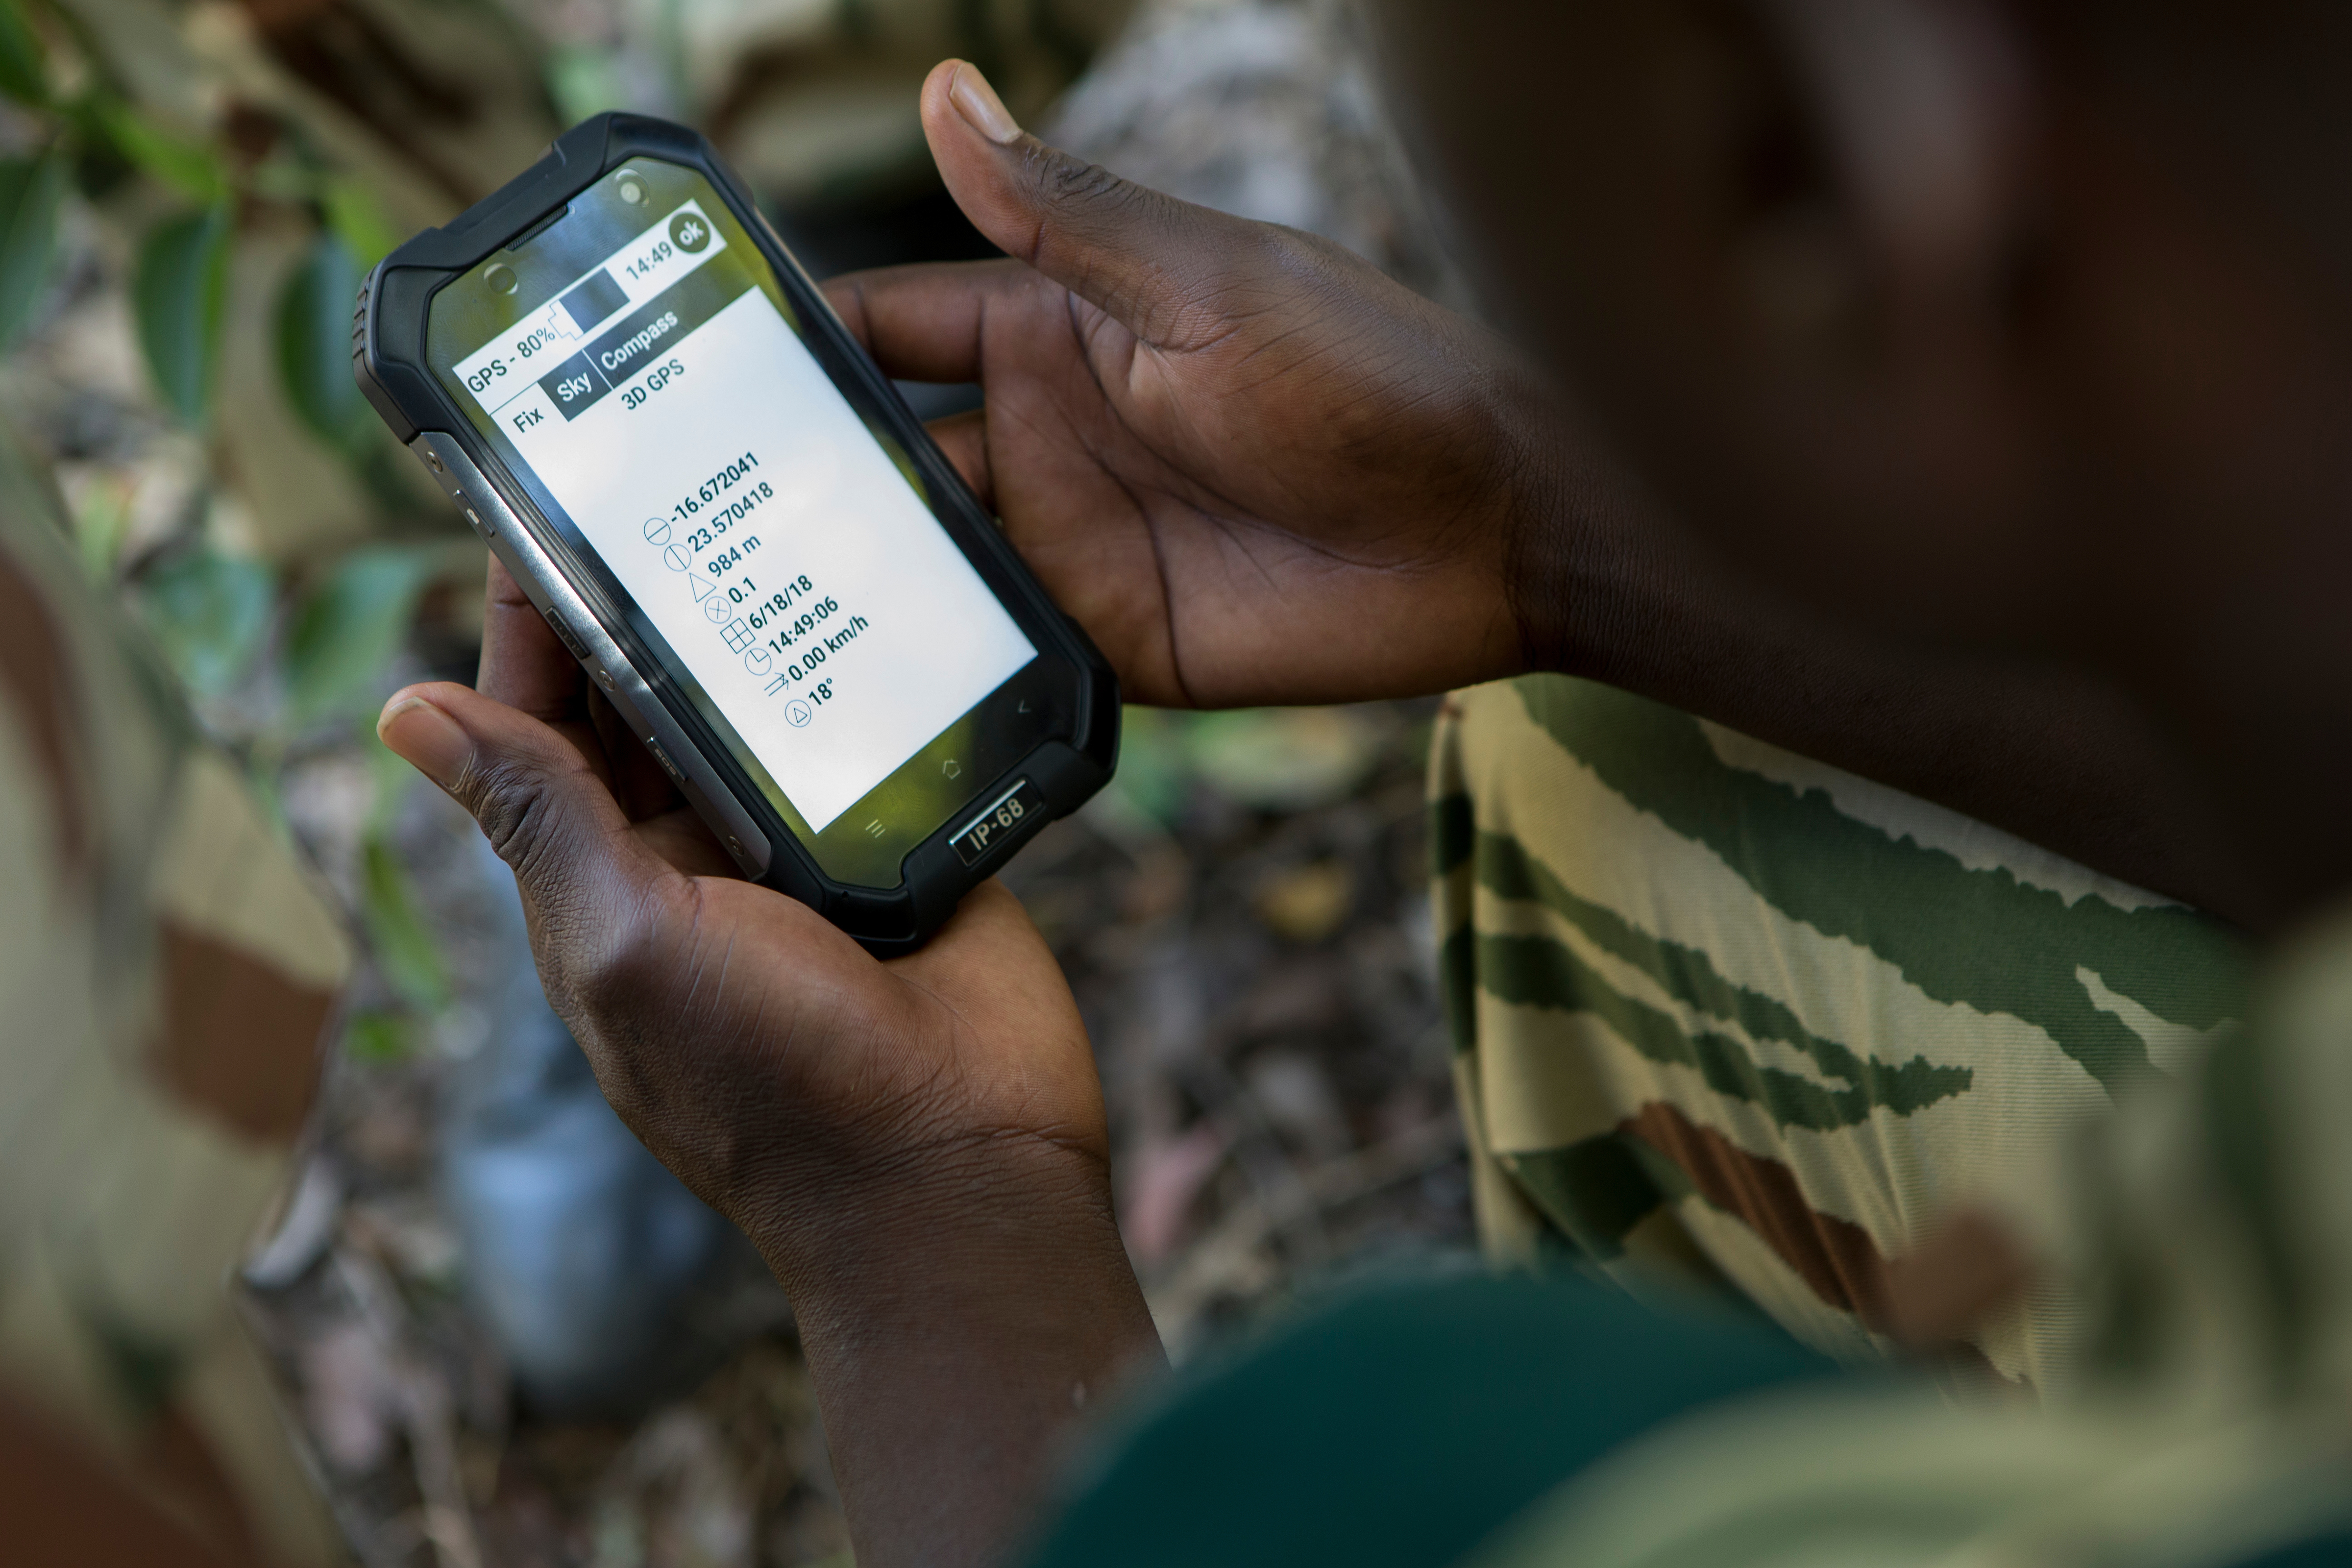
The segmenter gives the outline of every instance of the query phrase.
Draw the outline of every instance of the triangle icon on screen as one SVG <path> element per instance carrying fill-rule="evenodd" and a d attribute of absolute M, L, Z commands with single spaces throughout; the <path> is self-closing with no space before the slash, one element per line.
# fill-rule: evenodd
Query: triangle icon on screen
<path fill-rule="evenodd" d="M 706 597 L 716 589 L 715 582 L 698 572 L 690 573 L 690 582 L 695 599 L 698 602 Z"/>

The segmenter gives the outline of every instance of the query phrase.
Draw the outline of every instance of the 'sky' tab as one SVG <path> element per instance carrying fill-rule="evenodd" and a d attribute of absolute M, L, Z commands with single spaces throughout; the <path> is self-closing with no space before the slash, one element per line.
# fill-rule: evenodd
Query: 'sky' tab
<path fill-rule="evenodd" d="M 568 422 L 575 418 L 608 393 L 611 388 L 583 351 L 541 379 L 540 385 Z"/>

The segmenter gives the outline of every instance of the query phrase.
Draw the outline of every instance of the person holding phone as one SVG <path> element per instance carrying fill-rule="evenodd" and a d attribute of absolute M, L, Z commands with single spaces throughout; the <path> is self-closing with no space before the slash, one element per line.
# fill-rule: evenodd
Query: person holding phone
<path fill-rule="evenodd" d="M 1470 232 L 1543 359 L 1570 368 L 1644 476 L 1740 570 L 1687 541 L 1515 353 L 1322 247 L 1135 191 L 1024 136 L 968 66 L 944 65 L 925 87 L 925 123 L 950 188 L 1010 262 L 847 280 L 835 297 L 892 374 L 983 381 L 991 405 L 939 434 L 1036 572 L 1144 701 L 1343 700 L 1564 668 L 1676 702 L 1737 731 L 1934 799 L 2107 874 L 2270 927 L 2341 881 L 2312 816 L 2273 799 L 2252 757 L 2294 760 L 2296 801 L 2324 797 L 2332 729 L 2278 723 L 2126 637 L 2080 647 L 2066 616 L 2131 514 L 2130 465 L 2185 464 L 2127 595 L 2251 677 L 2294 651 L 2298 698 L 2324 703 L 2338 668 L 2313 613 L 2215 622 L 2183 542 L 2255 495 L 2273 498 L 2262 565 L 2294 562 L 2290 584 L 2337 581 L 2324 533 L 2280 521 L 2329 515 L 2325 463 L 2247 466 L 2260 450 L 2306 458 L 2328 361 L 2226 350 L 2327 342 L 2324 271 L 2266 271 L 2216 216 L 2278 197 L 2229 162 L 2160 179 L 2137 156 L 2151 139 L 2240 146 L 2147 82 L 2203 81 L 2222 102 L 2255 76 L 2199 75 L 2212 61 L 2301 79 L 2294 22 L 2205 24 L 2182 8 L 2143 34 L 2087 3 L 2027 28 L 1921 3 L 1843 54 L 1798 24 L 1671 30 L 1608 5 L 1543 22 L 1513 12 L 1433 37 L 1395 17 Z M 1049 956 L 1008 895 L 983 885 L 928 947 L 883 966 L 803 907 L 730 878 L 725 856 L 634 747 L 606 750 L 575 667 L 520 594 L 495 577 L 482 689 L 413 688 L 386 708 L 384 739 L 475 811 L 522 883 L 545 979 L 616 1106 L 663 1158 L 757 1240 L 796 1301 L 862 1561 L 992 1561 L 1033 1518 L 1056 1435 L 1157 1350 L 1110 1216 L 1101 1102 L 1082 1029 Z M 2283 416 L 2259 427 L 2179 391 L 2201 382 L 2116 375 L 2196 278 L 2247 307 L 2195 342 Z M 1793 163 L 1778 114 L 1874 151 L 1816 184 L 1764 178 Z M 1469 87 L 1507 58 L 1519 72 L 1574 63 L 1586 100 Z M 2145 1041 L 2185 1026 L 2094 973 L 2083 994 Z M 1634 89 L 1677 79 L 1741 112 L 1675 120 Z M 1643 177 L 1593 156 L 1604 123 L 1636 129 Z M 2022 169 L 2079 197 L 2084 228 L 2038 226 L 2045 193 Z M 2136 273 L 2100 240 L 2145 238 L 2174 269 Z M 1684 133 L 1689 125 L 1781 151 L 1759 163 Z M 2168 403 L 2125 395 L 2160 384 L 2206 418 L 2165 426 Z M 1818 774 L 1796 791 L 1869 819 Z M 1938 61 L 1909 95 L 1864 88 Z M 1530 201 L 1530 167 L 1562 182 L 1553 202 Z M 1979 352 L 1995 328 L 2022 335 L 1994 363 Z M 2000 847 L 1943 847 L 2000 870 Z M 2036 336 L 2051 320 L 2107 334 Z M 2012 112 L 2032 81 L 2044 120 Z"/>

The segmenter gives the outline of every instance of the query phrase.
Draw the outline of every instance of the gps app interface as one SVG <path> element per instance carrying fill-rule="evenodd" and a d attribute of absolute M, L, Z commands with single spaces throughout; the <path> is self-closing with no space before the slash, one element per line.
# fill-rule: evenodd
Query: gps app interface
<path fill-rule="evenodd" d="M 687 200 L 458 363 L 454 374 L 596 550 L 809 825 L 818 833 L 1033 658 L 1036 651 L 743 265 L 711 265 L 730 246 L 699 201 Z"/>

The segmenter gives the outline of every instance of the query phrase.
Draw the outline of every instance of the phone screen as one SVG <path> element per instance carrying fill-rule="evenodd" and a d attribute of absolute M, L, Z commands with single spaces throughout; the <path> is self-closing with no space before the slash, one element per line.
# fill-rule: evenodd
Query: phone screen
<path fill-rule="evenodd" d="M 1054 704 L 1050 679 L 1008 697 L 1000 725 L 980 723 L 982 708 L 1037 660 L 1037 650 L 940 519 L 906 451 L 819 360 L 763 258 L 716 193 L 693 171 L 641 158 L 604 177 L 553 223 L 450 284 L 435 301 L 430 331 L 432 364 L 477 426 L 609 574 L 611 596 L 670 658 L 669 670 L 834 874 L 870 882 L 981 785 Z M 882 786 L 943 743 L 944 754 L 894 793 Z"/>

